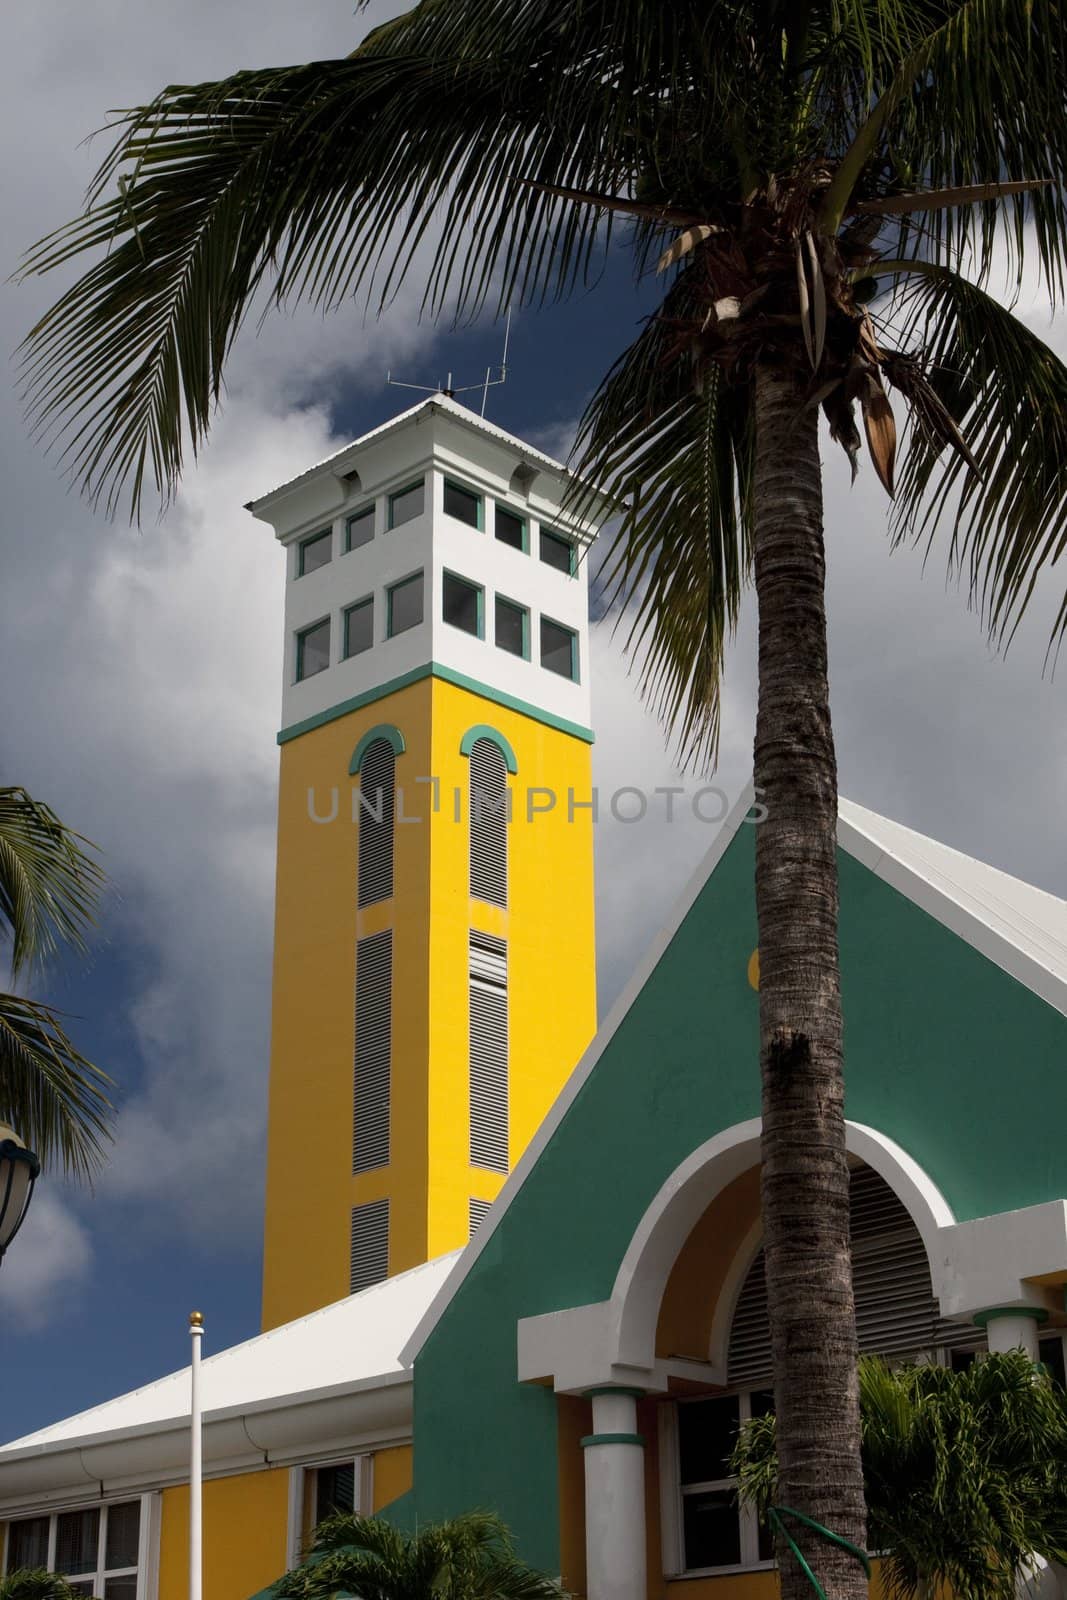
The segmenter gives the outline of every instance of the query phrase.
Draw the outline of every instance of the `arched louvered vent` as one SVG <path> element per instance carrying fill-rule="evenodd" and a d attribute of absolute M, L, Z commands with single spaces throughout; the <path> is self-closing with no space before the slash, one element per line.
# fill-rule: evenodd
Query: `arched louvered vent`
<path fill-rule="evenodd" d="M 853 1168 L 850 1181 L 850 1208 L 853 1274 L 859 1351 L 898 1357 L 973 1340 L 975 1331 L 967 1325 L 942 1321 L 932 1290 L 927 1255 L 920 1235 L 904 1205 L 881 1176 L 868 1166 Z M 743 1284 L 734 1313 L 728 1354 L 728 1378 L 731 1386 L 748 1387 L 767 1383 L 772 1371 L 763 1250 L 759 1250 Z"/>
<path fill-rule="evenodd" d="M 508 1171 L 508 1010 L 506 941 L 473 930 L 469 935 L 470 1095 L 470 1164 L 498 1172 Z"/>
<path fill-rule="evenodd" d="M 491 1201 L 470 1197 L 469 1202 L 469 1237 L 472 1239 L 491 1208 Z"/>
<path fill-rule="evenodd" d="M 367 1171 L 388 1163 L 390 1140 L 392 932 L 388 929 L 358 941 L 356 963 L 353 1141 L 353 1173 Z"/>
<path fill-rule="evenodd" d="M 374 740 L 364 753 L 360 769 L 358 845 L 358 906 L 362 907 L 393 897 L 394 849 L 395 755 L 389 742 L 383 738 Z"/>
<path fill-rule="evenodd" d="M 470 755 L 470 895 L 502 907 L 507 907 L 508 876 L 507 869 L 507 767 L 504 755 L 498 746 L 489 739 L 479 738 L 472 745 Z"/>
<path fill-rule="evenodd" d="M 388 1250 L 389 1200 L 384 1198 L 352 1208 L 351 1222 L 350 1292 L 353 1293 L 382 1281 L 388 1276 Z"/>

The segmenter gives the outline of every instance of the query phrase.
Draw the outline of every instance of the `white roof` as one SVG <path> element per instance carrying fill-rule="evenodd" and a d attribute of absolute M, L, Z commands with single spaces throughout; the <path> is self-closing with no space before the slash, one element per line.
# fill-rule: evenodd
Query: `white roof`
<path fill-rule="evenodd" d="M 573 477 L 565 465 L 475 413 L 444 393 L 438 393 L 418 403 L 381 424 L 294 477 L 248 503 L 247 508 L 257 514 L 261 505 L 275 496 L 314 476 L 325 468 L 337 463 L 363 447 L 415 421 L 422 415 L 437 412 L 446 415 L 474 431 L 509 446 L 527 460 L 537 462 L 565 479 Z"/>
<path fill-rule="evenodd" d="M 202 1359 L 201 1393 L 205 1420 L 218 1413 L 252 1412 L 331 1389 L 356 1389 L 407 1374 L 399 1353 L 460 1254 L 454 1251 L 310 1314 Z M 63 1447 L 111 1434 L 187 1420 L 189 1414 L 190 1370 L 187 1366 L 152 1383 L 0 1447 L 0 1464 L 15 1452 Z"/>

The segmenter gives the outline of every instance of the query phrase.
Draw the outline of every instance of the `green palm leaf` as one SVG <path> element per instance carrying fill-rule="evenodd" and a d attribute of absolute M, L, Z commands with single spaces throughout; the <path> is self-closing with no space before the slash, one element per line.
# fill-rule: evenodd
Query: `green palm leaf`
<path fill-rule="evenodd" d="M 104 881 L 101 869 L 90 853 L 87 841 L 64 825 L 49 806 L 32 798 L 22 787 L 0 788 L 0 924 L 6 924 L 11 940 L 11 960 L 14 973 L 48 960 L 62 944 L 83 949 L 86 934 L 92 924 L 98 895 Z"/>
<path fill-rule="evenodd" d="M 102 1160 L 104 1143 L 110 1136 L 111 1103 L 107 1094 L 112 1080 L 78 1051 L 67 1033 L 62 1015 L 50 1006 L 15 995 L 0 993 L 0 1121 L 13 1127 L 46 1165 L 57 1161 L 73 1178 L 89 1179 Z"/>

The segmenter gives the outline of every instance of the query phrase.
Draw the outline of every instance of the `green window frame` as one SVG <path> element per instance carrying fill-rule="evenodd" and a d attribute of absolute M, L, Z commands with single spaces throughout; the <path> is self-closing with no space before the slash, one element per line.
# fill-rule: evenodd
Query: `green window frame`
<path fill-rule="evenodd" d="M 297 576 L 302 577 L 320 569 L 332 561 L 333 526 L 330 526 L 300 540 L 298 550 Z M 308 562 L 308 553 L 312 550 L 322 551 L 324 548 L 327 552 L 325 558 L 316 560 L 310 566 Z"/>
<path fill-rule="evenodd" d="M 375 503 L 371 503 L 347 518 L 345 529 L 344 553 L 349 553 L 372 542 L 375 534 Z M 360 537 L 353 542 L 353 530 L 360 527 Z"/>
<path fill-rule="evenodd" d="M 482 494 L 456 479 L 445 477 L 443 485 L 443 510 L 445 514 L 480 532 L 484 530 L 484 498 Z M 474 502 L 474 522 L 466 516 L 449 507 L 449 492 Z"/>
<path fill-rule="evenodd" d="M 296 635 L 296 646 L 295 681 L 300 682 L 316 675 L 329 667 L 331 658 L 331 618 L 326 616 L 298 631 Z M 322 664 L 310 671 L 306 670 L 306 654 L 308 642 L 313 635 L 320 633 L 325 628 L 325 659 Z"/>
<path fill-rule="evenodd" d="M 485 633 L 484 600 L 485 596 L 484 588 L 471 580 L 445 568 L 442 577 L 442 620 L 448 625 L 479 639 L 484 639 Z M 475 618 L 476 626 L 473 631 L 462 623 L 449 618 L 446 612 L 450 584 L 458 586 L 472 594 L 475 599 Z"/>
<path fill-rule="evenodd" d="M 504 543 L 507 547 L 519 550 L 525 554 L 529 554 L 529 519 L 518 512 L 508 505 L 497 502 L 495 506 L 494 519 L 494 535 L 497 541 Z M 520 541 L 517 545 L 509 538 L 502 537 L 500 530 L 500 520 L 501 514 L 519 524 L 520 532 Z"/>
<path fill-rule="evenodd" d="M 425 596 L 424 573 L 422 569 L 388 586 L 386 590 L 387 608 L 387 638 L 392 638 L 421 625 L 425 620 Z M 398 629 L 395 625 L 395 599 L 399 592 L 407 590 L 415 584 L 419 585 L 419 616 Z"/>
<path fill-rule="evenodd" d="M 576 631 L 568 626 L 542 614 L 540 621 L 540 651 L 541 667 L 574 682 L 579 682 L 578 635 Z M 546 644 L 546 628 L 555 629 L 569 637 L 570 649 L 570 672 L 562 672 L 558 667 L 550 665 L 546 660 L 546 653 L 553 654 L 555 647 Z"/>
<path fill-rule="evenodd" d="M 494 642 L 497 647 L 518 658 L 529 661 L 530 657 L 530 609 L 500 594 L 496 594 L 494 604 Z M 500 636 L 501 609 L 518 615 L 521 620 L 521 650 L 513 650 L 511 645 L 502 643 Z"/>
<path fill-rule="evenodd" d="M 388 496 L 388 509 L 387 526 L 389 530 L 400 527 L 424 514 L 426 509 L 426 498 L 425 493 L 426 481 L 424 476 L 408 483 Z M 420 491 L 421 499 L 417 510 L 411 510 L 397 519 L 398 505 L 417 490 Z"/>
<path fill-rule="evenodd" d="M 540 560 L 554 569 L 573 577 L 577 570 L 577 547 L 575 541 L 569 536 L 557 530 L 542 524 L 540 528 L 539 553 Z M 546 549 L 558 551 L 566 551 L 566 563 L 546 556 Z"/>
<path fill-rule="evenodd" d="M 344 609 L 342 616 L 342 659 L 347 660 L 372 648 L 374 643 L 373 629 L 374 611 L 374 601 L 373 595 L 362 598 Z M 349 637 L 350 629 L 350 619 L 357 613 L 369 613 L 370 625 L 370 638 L 367 643 L 356 649 L 351 649 Z"/>

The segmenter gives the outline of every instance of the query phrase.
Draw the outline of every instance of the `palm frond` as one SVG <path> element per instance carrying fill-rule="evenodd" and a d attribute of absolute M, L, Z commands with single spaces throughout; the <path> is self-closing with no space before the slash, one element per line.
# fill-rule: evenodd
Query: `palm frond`
<path fill-rule="evenodd" d="M 90 853 L 92 847 L 84 838 L 65 826 L 50 807 L 36 800 L 20 787 L 0 788 L 0 927 L 5 925 L 11 940 L 11 963 L 14 973 L 47 960 L 62 944 L 83 950 L 87 931 L 93 924 L 98 897 L 104 881 L 102 871 Z"/>
<path fill-rule="evenodd" d="M 0 993 L 0 1121 L 13 1127 L 45 1164 L 57 1163 L 72 1177 L 89 1180 L 102 1162 L 104 1142 L 110 1138 L 111 1104 L 106 1093 L 112 1081 L 77 1050 L 66 1031 L 61 1014 L 47 1005 L 19 996 Z"/>
<path fill-rule="evenodd" d="M 874 269 L 878 274 L 906 268 L 908 276 L 894 307 L 902 342 L 919 350 L 925 378 L 962 433 L 978 471 L 972 473 L 958 451 L 944 455 L 941 438 L 919 425 L 912 425 L 898 485 L 894 539 L 932 537 L 943 514 L 952 519 L 950 559 L 954 568 L 966 574 L 970 594 L 997 642 L 1007 642 L 1018 624 L 1042 569 L 1058 560 L 1067 546 L 1067 368 L 1036 334 L 988 294 L 948 268 L 927 262 L 888 263 Z M 1067 630 L 1067 595 L 1054 622 L 1052 648 Z"/>

